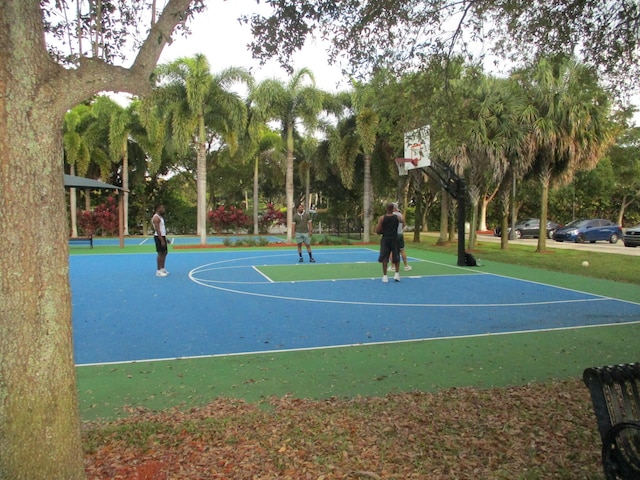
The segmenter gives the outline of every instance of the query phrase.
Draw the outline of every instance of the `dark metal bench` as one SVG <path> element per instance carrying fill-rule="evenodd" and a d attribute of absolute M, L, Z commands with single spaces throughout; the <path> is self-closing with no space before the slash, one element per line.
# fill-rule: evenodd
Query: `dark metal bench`
<path fill-rule="evenodd" d="M 593 406 L 602 443 L 602 462 L 605 475 L 608 480 L 640 480 L 640 363 L 625 364 L 592 368 L 587 368 L 583 374 L 583 379 L 590 392 Z"/>
<path fill-rule="evenodd" d="M 92 247 L 93 249 L 93 237 L 91 236 L 87 236 L 85 237 L 70 237 L 69 240 L 69 244 L 82 243 L 88 243 L 91 249 Z"/>

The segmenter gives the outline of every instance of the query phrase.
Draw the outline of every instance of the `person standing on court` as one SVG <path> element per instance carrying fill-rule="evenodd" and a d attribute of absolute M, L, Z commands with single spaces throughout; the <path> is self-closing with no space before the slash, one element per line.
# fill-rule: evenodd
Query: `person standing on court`
<path fill-rule="evenodd" d="M 394 214 L 398 217 L 399 221 L 398 230 L 398 249 L 402 260 L 404 265 L 404 271 L 408 271 L 412 270 L 412 267 L 408 265 L 407 257 L 405 249 L 404 233 L 404 226 L 405 222 L 404 217 L 399 210 L 398 203 L 393 203 L 394 209 Z M 392 271 L 394 271 L 394 266 L 392 265 L 388 268 Z"/>
<path fill-rule="evenodd" d="M 311 237 L 313 230 L 312 220 L 310 214 L 305 211 L 304 205 L 302 202 L 298 205 L 297 212 L 293 215 L 292 230 L 292 234 L 294 234 L 297 245 L 297 249 L 299 257 L 299 262 L 303 262 L 302 249 L 302 245 L 304 242 L 311 263 L 315 263 L 310 246 L 311 242 Z"/>
<path fill-rule="evenodd" d="M 152 218 L 152 223 L 154 230 L 154 238 L 157 254 L 157 267 L 156 276 L 161 277 L 166 277 L 169 273 L 165 268 L 165 262 L 168 251 L 165 222 L 164 219 L 165 209 L 164 205 L 161 204 L 156 206 L 154 214 Z"/>
<path fill-rule="evenodd" d="M 376 233 L 382 235 L 380 243 L 380 251 L 378 260 L 382 265 L 382 269 L 383 273 L 382 282 L 387 283 L 388 281 L 387 273 L 390 254 L 395 266 L 395 270 L 394 281 L 400 282 L 399 269 L 398 230 L 399 221 L 398 217 L 394 213 L 394 207 L 393 203 L 388 203 L 386 207 L 386 213 L 379 217 L 375 230 Z"/>

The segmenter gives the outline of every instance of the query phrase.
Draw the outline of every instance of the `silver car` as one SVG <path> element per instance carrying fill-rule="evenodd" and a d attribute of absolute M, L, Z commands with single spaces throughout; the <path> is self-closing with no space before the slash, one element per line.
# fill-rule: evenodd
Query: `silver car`
<path fill-rule="evenodd" d="M 635 247 L 640 246 L 640 224 L 635 226 L 627 229 L 624 234 L 623 240 L 625 247 Z"/>

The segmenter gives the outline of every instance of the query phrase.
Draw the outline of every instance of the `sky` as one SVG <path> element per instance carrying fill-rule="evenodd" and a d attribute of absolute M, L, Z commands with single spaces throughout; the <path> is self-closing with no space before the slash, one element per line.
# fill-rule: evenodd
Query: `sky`
<path fill-rule="evenodd" d="M 255 0 L 208 0 L 206 9 L 191 20 L 189 26 L 191 32 L 190 36 L 175 35 L 173 43 L 165 47 L 158 63 L 166 63 L 181 57 L 186 57 L 201 53 L 206 55 L 211 66 L 211 71 L 215 74 L 229 67 L 244 67 L 250 69 L 257 81 L 269 78 L 278 78 L 285 81 L 290 77 L 274 60 L 261 67 L 258 61 L 253 59 L 247 45 L 252 39 L 249 25 L 241 25 L 237 19 L 243 14 L 260 13 L 264 14 L 270 10 L 263 0 L 260 4 Z M 334 92 L 349 89 L 348 79 L 343 76 L 338 65 L 329 65 L 325 45 L 320 40 L 308 39 L 304 48 L 294 56 L 293 63 L 294 70 L 306 67 L 313 72 L 317 87 L 329 92 Z M 640 124 L 640 111 L 634 118 L 636 124 Z M 633 100 L 636 105 L 640 103 L 635 96 Z M 492 70 L 491 64 L 484 67 Z"/>
<path fill-rule="evenodd" d="M 241 15 L 268 11 L 264 3 L 257 4 L 256 0 L 209 0 L 205 11 L 197 14 L 188 25 L 192 33 L 187 37 L 177 35 L 172 44 L 166 46 L 163 51 L 159 63 L 166 63 L 181 57 L 188 57 L 200 53 L 206 55 L 211 66 L 211 72 L 215 74 L 229 67 L 244 67 L 250 69 L 258 82 L 267 78 L 278 78 L 286 81 L 289 76 L 274 60 L 261 67 L 258 61 L 253 59 L 247 45 L 252 39 L 250 25 L 241 25 L 237 20 Z M 319 42 L 309 39 L 303 50 L 294 57 L 294 71 L 304 67 L 311 69 L 315 78 L 317 87 L 330 92 L 345 90 L 348 86 L 338 67 L 329 65 L 327 59 L 326 48 Z"/>

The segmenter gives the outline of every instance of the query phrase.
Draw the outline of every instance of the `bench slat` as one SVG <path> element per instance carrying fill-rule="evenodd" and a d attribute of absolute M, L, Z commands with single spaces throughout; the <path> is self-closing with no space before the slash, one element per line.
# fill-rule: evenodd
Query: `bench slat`
<path fill-rule="evenodd" d="M 70 245 L 72 243 L 88 243 L 90 246 L 90 248 L 93 248 L 93 238 L 94 237 L 91 236 L 87 237 L 69 237 L 68 241 L 69 241 Z"/>
<path fill-rule="evenodd" d="M 583 381 L 589 389 L 601 439 L 603 443 L 602 457 L 603 469 L 608 480 L 627 480 L 631 479 L 640 480 L 640 363 L 627 364 L 588 368 L 583 373 Z"/>

